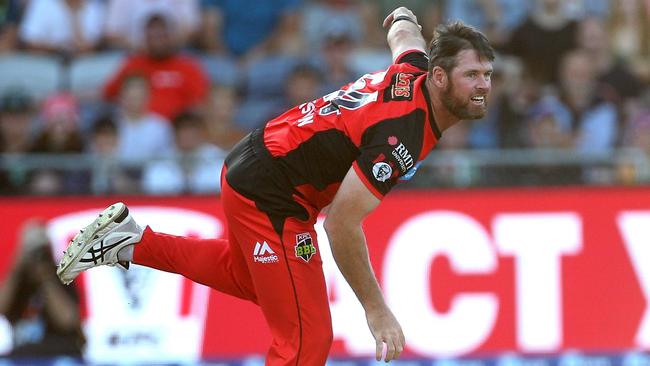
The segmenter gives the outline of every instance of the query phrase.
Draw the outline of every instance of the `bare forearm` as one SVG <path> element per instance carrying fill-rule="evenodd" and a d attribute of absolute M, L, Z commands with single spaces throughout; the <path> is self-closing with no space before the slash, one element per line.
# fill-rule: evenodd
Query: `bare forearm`
<path fill-rule="evenodd" d="M 380 307 L 385 307 L 384 300 L 370 263 L 364 234 L 360 226 L 338 226 L 335 228 L 331 228 L 327 231 L 332 251 L 333 256 L 341 272 L 366 311 Z"/>
<path fill-rule="evenodd" d="M 426 50 L 426 43 L 421 33 L 421 27 L 417 24 L 417 20 L 414 15 L 404 8 L 401 8 L 396 10 L 394 14 L 385 21 L 385 25 L 389 28 L 387 36 L 387 41 L 394 61 L 401 54 L 405 51 L 412 49 L 416 49 L 422 51 Z M 403 19 L 394 22 L 393 19 Z M 405 20 L 406 17 L 412 20 Z M 405 9 L 404 11 L 400 11 L 400 9 Z"/>

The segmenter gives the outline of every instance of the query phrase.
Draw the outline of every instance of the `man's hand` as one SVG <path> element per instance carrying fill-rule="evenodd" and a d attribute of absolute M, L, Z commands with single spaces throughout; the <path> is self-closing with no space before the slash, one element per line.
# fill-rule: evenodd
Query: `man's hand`
<path fill-rule="evenodd" d="M 400 7 L 396 9 L 393 12 L 387 16 L 383 22 L 383 27 L 388 29 L 392 24 L 394 19 L 400 16 L 406 16 L 412 19 L 414 23 L 419 25 L 420 31 L 422 28 L 417 21 L 417 17 L 414 15 L 412 11 L 405 7 Z"/>
<path fill-rule="evenodd" d="M 333 256 L 341 272 L 361 303 L 365 310 L 369 328 L 376 341 L 376 359 L 381 361 L 384 342 L 386 346 L 385 362 L 396 359 L 402 351 L 405 344 L 403 332 L 399 324 L 385 303 L 382 293 L 370 264 L 365 238 L 361 225 L 363 220 L 380 202 L 363 183 L 354 168 L 350 168 L 332 202 L 324 226 L 328 236 Z"/>
<path fill-rule="evenodd" d="M 398 56 L 404 52 L 410 50 L 418 50 L 426 54 L 426 43 L 421 33 L 422 27 L 418 24 L 416 16 L 408 9 L 404 7 L 399 7 L 385 18 L 383 25 L 388 30 L 387 37 L 387 42 L 391 51 L 393 62 L 395 62 Z M 396 18 L 399 21 L 395 22 Z"/>
<path fill-rule="evenodd" d="M 385 308 L 378 310 L 367 311 L 366 314 L 368 324 L 371 332 L 376 341 L 376 360 L 381 361 L 384 344 L 386 344 L 385 363 L 398 358 L 404 348 L 405 340 L 401 327 L 392 313 L 386 306 Z"/>

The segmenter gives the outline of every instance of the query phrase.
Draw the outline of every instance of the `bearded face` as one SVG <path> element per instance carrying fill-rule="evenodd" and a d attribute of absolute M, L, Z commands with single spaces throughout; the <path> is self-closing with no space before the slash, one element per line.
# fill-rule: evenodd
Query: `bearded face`
<path fill-rule="evenodd" d="M 491 80 L 492 68 L 491 63 L 480 59 L 475 50 L 462 50 L 456 58 L 456 65 L 447 75 L 447 85 L 441 95 L 441 99 L 444 106 L 457 118 L 461 120 L 470 120 L 483 118 L 487 112 L 488 98 L 491 87 Z"/>
<path fill-rule="evenodd" d="M 443 105 L 456 117 L 461 120 L 473 120 L 482 118 L 487 114 L 488 99 L 486 94 L 482 93 L 476 93 L 473 95 L 465 93 L 460 93 L 454 85 L 454 84 L 451 78 L 447 87 L 441 95 Z"/>

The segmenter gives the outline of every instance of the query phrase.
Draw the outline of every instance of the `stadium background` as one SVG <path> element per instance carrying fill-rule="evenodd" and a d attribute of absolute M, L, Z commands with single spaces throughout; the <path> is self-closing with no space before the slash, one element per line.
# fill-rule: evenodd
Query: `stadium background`
<path fill-rule="evenodd" d="M 389 11 L 402 4 L 415 11 L 428 39 L 437 23 L 457 18 L 486 32 L 498 51 L 489 114 L 482 120 L 460 124 L 445 132 L 441 143 L 411 181 L 390 195 L 366 223 L 373 265 L 388 300 L 404 327 L 409 344 L 402 365 L 458 364 L 485 365 L 650 365 L 650 152 L 650 0 L 412 0 L 408 1 L 336 0 L 250 0 L 8 0 L 0 3 L 0 250 L 0 284 L 5 285 L 30 245 L 30 232 L 43 229 L 56 259 L 70 236 L 104 206 L 118 199 L 129 203 L 138 221 L 171 233 L 209 237 L 223 235 L 223 219 L 219 201 L 218 171 L 224 156 L 238 138 L 289 107 L 311 100 L 391 63 L 380 22 Z M 101 268 L 83 275 L 75 286 L 80 296 L 79 312 L 87 342 L 83 359 L 2 359 L 9 364 L 98 363 L 188 363 L 192 362 L 259 365 L 269 339 L 258 311 L 252 306 L 169 275 L 135 267 L 128 271 Z M 319 235 L 336 330 L 331 365 L 370 365 L 373 343 L 358 304 L 330 258 L 325 235 Z M 38 333 L 37 317 L 30 313 L 16 329 L 0 316 L 0 356 Z M 174 65 L 160 65 L 150 59 L 153 48 L 172 55 Z M 144 32 L 152 17 L 163 26 Z M 120 73 L 123 64 L 139 64 Z"/>

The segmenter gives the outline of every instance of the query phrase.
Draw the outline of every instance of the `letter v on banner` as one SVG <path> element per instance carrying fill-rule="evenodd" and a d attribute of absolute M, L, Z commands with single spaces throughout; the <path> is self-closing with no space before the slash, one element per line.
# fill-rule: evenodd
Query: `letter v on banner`
<path fill-rule="evenodd" d="M 620 214 L 617 219 L 618 225 L 621 231 L 623 239 L 625 245 L 644 296 L 646 300 L 646 308 L 638 329 L 635 340 L 638 346 L 645 348 L 650 348 L 650 229 L 650 211 L 628 211 Z"/>

